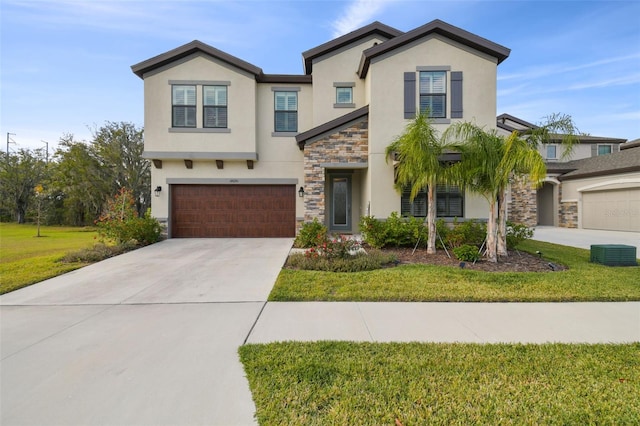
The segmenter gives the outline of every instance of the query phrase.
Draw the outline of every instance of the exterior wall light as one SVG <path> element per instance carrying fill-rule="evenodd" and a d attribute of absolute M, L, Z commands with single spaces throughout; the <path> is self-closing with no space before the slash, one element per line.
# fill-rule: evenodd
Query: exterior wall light
<path fill-rule="evenodd" d="M 304 188 L 301 186 L 298 191 L 299 198 L 300 197 L 304 197 L 305 193 Z"/>
<path fill-rule="evenodd" d="M 162 187 L 161 186 L 157 186 L 154 191 L 154 195 L 157 197 L 159 197 L 162 190 Z"/>

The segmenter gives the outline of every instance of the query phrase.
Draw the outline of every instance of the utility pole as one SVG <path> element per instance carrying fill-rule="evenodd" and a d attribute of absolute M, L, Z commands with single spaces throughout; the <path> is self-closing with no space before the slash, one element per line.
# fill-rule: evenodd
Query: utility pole
<path fill-rule="evenodd" d="M 6 149 L 7 156 L 9 153 L 9 145 L 11 141 L 12 143 L 10 136 L 13 135 L 15 136 L 17 134 L 7 132 Z"/>
<path fill-rule="evenodd" d="M 42 143 L 46 144 L 46 164 L 48 164 L 49 152 L 49 143 L 47 141 L 41 140 Z"/>

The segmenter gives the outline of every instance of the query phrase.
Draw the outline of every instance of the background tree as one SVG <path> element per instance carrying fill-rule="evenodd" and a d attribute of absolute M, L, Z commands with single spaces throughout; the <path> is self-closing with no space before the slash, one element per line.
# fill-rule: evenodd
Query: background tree
<path fill-rule="evenodd" d="M 73 135 L 66 135 L 60 140 L 59 148 L 56 152 L 54 158 L 56 162 L 52 178 L 54 189 L 61 198 L 64 208 L 64 222 L 73 225 L 84 225 L 91 224 L 99 217 L 106 202 L 112 191 L 112 184 L 108 168 L 104 168 L 101 162 L 96 156 L 90 145 L 83 142 L 74 140 Z"/>
<path fill-rule="evenodd" d="M 419 115 L 407 125 L 404 133 L 394 140 L 386 149 L 387 160 L 393 155 L 398 162 L 395 171 L 395 187 L 399 193 L 407 186 L 411 186 L 410 200 L 413 201 L 419 192 L 425 188 L 427 189 L 427 219 L 428 229 L 427 254 L 435 254 L 436 228 L 435 189 L 437 184 L 447 183 L 446 170 L 439 157 L 444 153 L 446 148 L 432 124 L 426 112 Z"/>
<path fill-rule="evenodd" d="M 38 150 L 20 149 L 16 154 L 5 153 L 0 162 L 0 202 L 4 211 L 10 215 L 12 219 L 20 223 L 25 223 L 28 210 L 35 197 L 34 188 L 47 178 L 47 165 L 42 150 Z"/>
<path fill-rule="evenodd" d="M 105 125 L 93 131 L 93 139 L 92 148 L 101 166 L 107 168 L 112 184 L 110 196 L 116 193 L 122 188 L 127 188 L 131 190 L 136 203 L 136 208 L 139 216 L 143 216 L 146 211 L 150 206 L 150 162 L 142 157 L 144 147 L 143 130 L 131 123 L 123 122 L 107 122 Z"/>

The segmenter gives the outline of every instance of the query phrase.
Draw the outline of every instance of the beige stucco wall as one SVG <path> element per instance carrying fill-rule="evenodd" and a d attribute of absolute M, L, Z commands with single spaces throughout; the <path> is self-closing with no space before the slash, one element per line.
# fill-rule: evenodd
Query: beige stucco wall
<path fill-rule="evenodd" d="M 294 136 L 273 136 L 274 126 L 274 94 L 272 88 L 298 88 L 298 117 L 299 131 L 310 129 L 312 120 L 312 90 L 310 84 L 257 84 L 254 76 L 201 56 L 192 56 L 188 60 L 145 77 L 145 152 L 165 151 L 174 152 L 256 152 L 258 157 L 250 170 L 245 160 L 224 160 L 224 169 L 218 169 L 215 160 L 193 160 L 193 169 L 186 169 L 183 159 L 163 160 L 162 170 L 152 166 L 152 189 L 160 185 L 163 189 L 159 197 L 152 197 L 152 212 L 156 218 L 169 218 L 169 179 L 188 179 L 194 183 L 248 182 L 247 179 L 269 182 L 274 179 L 297 180 L 296 189 L 304 182 L 303 152 L 299 150 Z M 178 133 L 168 130 L 171 126 L 171 89 L 170 80 L 199 81 L 229 81 L 228 100 L 230 133 Z M 202 88 L 198 85 L 198 129 L 202 129 Z M 303 198 L 296 197 L 296 216 L 301 219 L 304 215 Z"/>
<path fill-rule="evenodd" d="M 372 36 L 315 59 L 313 63 L 313 124 L 316 126 L 336 118 L 366 105 L 366 89 L 364 81 L 358 77 L 357 71 L 363 50 L 373 47 L 374 43 L 380 43 L 385 40 L 378 36 Z M 351 82 L 355 84 L 353 91 L 354 108 L 334 108 L 336 97 L 335 82 Z"/>
<path fill-rule="evenodd" d="M 204 55 L 192 55 L 167 67 L 161 68 L 144 76 L 145 110 L 145 151 L 156 151 L 201 152 L 205 151 L 222 152 L 256 152 L 256 82 L 254 76 L 220 61 Z M 172 126 L 172 102 L 170 81 L 177 82 L 229 82 L 228 91 L 228 127 L 231 133 L 193 133 L 193 129 L 175 129 L 169 130 Z M 197 102 L 197 132 L 206 132 L 210 129 L 203 129 L 203 107 L 202 84 L 198 84 L 196 92 Z"/>
<path fill-rule="evenodd" d="M 614 175 L 562 181 L 562 201 L 575 201 L 579 199 L 580 192 L 591 188 L 610 189 L 617 189 L 640 188 L 640 171 L 633 173 L 626 173 Z"/>
<path fill-rule="evenodd" d="M 385 161 L 384 150 L 404 129 L 409 120 L 404 120 L 404 72 L 416 72 L 418 66 L 435 66 L 450 67 L 450 71 L 463 71 L 463 119 L 452 119 L 451 123 L 458 121 L 472 121 L 489 129 L 496 127 L 496 92 L 497 60 L 467 47 L 434 35 L 423 39 L 373 61 L 369 70 L 370 88 L 370 143 L 369 158 L 371 195 L 371 212 L 377 217 L 387 217 L 391 212 L 400 208 L 400 197 L 393 187 L 393 166 Z M 447 75 L 447 117 L 450 117 L 450 90 L 451 80 L 449 71 Z M 470 203 L 466 205 L 466 212 L 479 213 L 482 208 L 481 203 L 477 207 Z M 436 129 L 442 133 L 449 124 L 435 124 Z"/>

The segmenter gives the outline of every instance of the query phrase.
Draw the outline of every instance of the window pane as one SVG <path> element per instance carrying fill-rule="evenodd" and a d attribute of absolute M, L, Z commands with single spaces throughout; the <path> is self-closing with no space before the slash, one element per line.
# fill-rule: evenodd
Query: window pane
<path fill-rule="evenodd" d="M 410 201 L 411 187 L 407 185 L 403 190 L 401 198 L 401 215 L 403 216 L 426 217 L 427 207 L 427 198 L 426 189 L 421 190 L 417 195 L 413 202 Z"/>
<path fill-rule="evenodd" d="M 428 109 L 429 111 L 429 117 L 434 118 L 446 118 L 446 99 L 445 95 L 420 95 L 420 112 L 423 113 Z"/>
<path fill-rule="evenodd" d="M 336 90 L 336 103 L 352 103 L 352 88 L 350 87 L 337 87 Z"/>
<path fill-rule="evenodd" d="M 556 145 L 547 145 L 547 154 L 546 158 L 551 159 L 556 159 Z"/>
<path fill-rule="evenodd" d="M 611 149 L 611 145 L 598 145 L 598 155 L 603 155 L 610 154 L 612 150 Z"/>
<path fill-rule="evenodd" d="M 196 107 L 186 106 L 173 106 L 173 127 L 196 127 Z"/>
<path fill-rule="evenodd" d="M 275 92 L 275 110 L 278 111 L 288 110 L 293 111 L 297 110 L 297 92 Z"/>
<path fill-rule="evenodd" d="M 419 83 L 420 87 L 420 94 L 442 94 L 446 93 L 446 72 L 442 71 L 432 71 L 426 72 L 422 71 L 424 72 L 420 72 L 420 79 Z"/>
<path fill-rule="evenodd" d="M 227 127 L 227 107 L 210 107 L 208 106 L 204 108 L 204 127 L 223 128 Z"/>
<path fill-rule="evenodd" d="M 297 112 L 279 111 L 275 113 L 275 132 L 297 132 Z"/>
<path fill-rule="evenodd" d="M 203 86 L 204 100 L 204 105 L 209 106 L 227 106 L 227 86 Z"/>
<path fill-rule="evenodd" d="M 196 105 L 196 86 L 173 85 L 172 88 L 172 101 L 173 105 Z"/>

